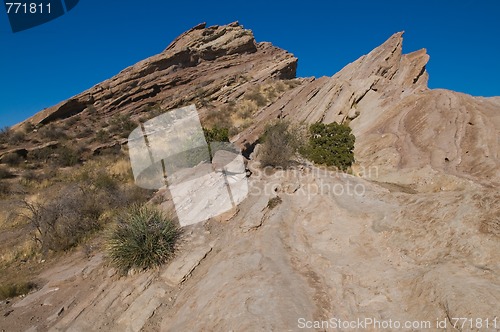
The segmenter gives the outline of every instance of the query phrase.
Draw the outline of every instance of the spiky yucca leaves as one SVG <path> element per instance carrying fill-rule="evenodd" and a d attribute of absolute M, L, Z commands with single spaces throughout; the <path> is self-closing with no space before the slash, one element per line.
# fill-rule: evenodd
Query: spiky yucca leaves
<path fill-rule="evenodd" d="M 134 205 L 127 211 L 119 216 L 118 223 L 116 227 L 111 234 L 108 241 L 108 253 L 113 264 L 123 272 L 127 272 L 130 268 L 136 268 L 145 269 L 158 266 L 167 261 L 173 254 L 176 241 L 179 237 L 180 231 L 173 221 L 162 213 L 159 209 L 149 206 Z"/>

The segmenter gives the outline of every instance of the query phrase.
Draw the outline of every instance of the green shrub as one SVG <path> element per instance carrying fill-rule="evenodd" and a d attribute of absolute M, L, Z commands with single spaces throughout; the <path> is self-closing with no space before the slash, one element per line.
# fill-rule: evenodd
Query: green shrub
<path fill-rule="evenodd" d="M 288 167 L 299 146 L 298 135 L 294 129 L 292 129 L 289 123 L 285 121 L 280 121 L 267 126 L 264 132 L 262 139 L 263 142 L 261 151 L 259 155 L 260 162 L 263 167 L 269 166 L 276 167 Z"/>
<path fill-rule="evenodd" d="M 125 213 L 119 216 L 117 225 L 108 240 L 108 253 L 112 263 L 122 271 L 125 272 L 132 268 L 136 268 L 145 269 L 158 266 L 167 261 L 172 255 L 174 251 L 176 241 L 179 235 L 179 230 L 172 220 L 164 215 L 161 211 L 153 207 L 134 205 Z"/>
<path fill-rule="evenodd" d="M 206 141 L 210 144 L 212 142 L 229 142 L 229 134 L 228 136 L 229 130 L 226 128 L 220 128 L 216 126 L 213 129 L 203 128 L 204 133 Z"/>
<path fill-rule="evenodd" d="M 315 163 L 330 166 L 334 166 L 341 170 L 345 170 L 353 164 L 354 160 L 354 149 L 355 137 L 351 132 L 351 128 L 347 125 L 335 123 L 328 124 L 316 123 L 310 126 L 309 131 L 310 135 L 308 144 L 303 151 L 304 156 Z"/>
<path fill-rule="evenodd" d="M 32 162 L 37 162 L 46 163 L 54 152 L 55 149 L 47 147 L 46 148 L 38 149 L 30 151 L 27 156 L 27 159 Z"/>
<path fill-rule="evenodd" d="M 98 142 L 102 143 L 106 142 L 109 138 L 109 134 L 106 130 L 100 129 L 96 134 L 95 138 Z"/>
<path fill-rule="evenodd" d="M 213 157 L 211 143 L 216 142 L 229 142 L 229 129 L 225 128 L 220 128 L 216 126 L 213 129 L 203 128 L 205 138 L 208 144 L 210 159 Z M 205 149 L 206 148 L 202 147 L 197 149 L 193 149 L 187 152 L 194 154 L 195 157 L 198 157 L 198 159 L 203 158 Z M 191 160 L 197 160 L 195 163 L 191 162 L 194 166 L 204 159 L 198 160 L 196 158 L 191 157 Z"/>
<path fill-rule="evenodd" d="M 108 192 L 112 192 L 117 190 L 118 188 L 118 180 L 114 179 L 114 178 L 104 171 L 100 170 L 95 176 L 92 183 L 96 188 L 108 191 Z"/>

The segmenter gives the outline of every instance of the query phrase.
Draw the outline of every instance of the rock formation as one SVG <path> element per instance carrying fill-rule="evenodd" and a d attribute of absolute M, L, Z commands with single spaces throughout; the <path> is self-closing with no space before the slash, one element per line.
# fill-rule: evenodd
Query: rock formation
<path fill-rule="evenodd" d="M 196 102 L 205 97 L 224 103 L 240 96 L 251 86 L 272 79 L 286 79 L 295 78 L 297 61 L 291 54 L 268 43 L 256 43 L 252 33 L 235 22 L 226 26 L 214 26 L 206 28 L 204 24 L 200 24 L 178 37 L 161 53 L 125 69 L 115 76 L 70 99 L 52 107 L 48 108 L 28 120 L 33 124 L 37 125 L 68 118 L 81 113 L 91 113 L 95 117 L 109 116 L 115 113 L 126 114 L 133 116 L 146 112 L 152 107 L 157 106 L 166 110 Z"/>
<path fill-rule="evenodd" d="M 331 77 L 299 79 L 298 84 L 285 91 L 274 101 L 258 108 L 252 124 L 232 138 L 241 147 L 254 145 L 267 123 L 281 117 L 294 122 L 348 122 L 356 136 L 354 175 L 332 173 L 308 164 L 289 171 L 260 172 L 254 161 L 249 161 L 251 194 L 229 215 L 187 228 L 178 255 L 165 267 L 121 277 L 98 254 L 88 261 L 75 254 L 40 276 L 47 281 L 42 289 L 14 302 L 12 312 L 0 322 L 0 327 L 56 331 L 121 330 L 132 331 L 187 331 L 298 330 L 301 322 L 375 320 L 381 322 L 428 322 L 412 330 L 437 329 L 436 320 L 447 322 L 446 331 L 453 331 L 454 318 L 488 319 L 492 331 L 500 329 L 500 255 L 499 164 L 500 97 L 480 98 L 445 90 L 428 89 L 426 67 L 429 57 L 424 50 L 402 54 L 402 33 L 396 33 L 380 46 Z M 295 78 L 296 57 L 267 43 L 256 43 L 251 33 L 235 23 L 227 26 L 207 27 L 201 24 L 177 38 L 163 53 L 140 62 L 100 84 L 27 120 L 35 125 L 60 121 L 78 114 L 103 118 L 117 113 L 135 118 L 159 105 L 164 110 L 206 99 L 216 107 L 240 100 L 248 90 L 271 81 Z M 344 330 L 331 325 L 315 330 Z M 279 196 L 279 204 L 271 206 L 269 200 Z M 208 109 L 203 102 L 200 106 L 202 116 Z"/>

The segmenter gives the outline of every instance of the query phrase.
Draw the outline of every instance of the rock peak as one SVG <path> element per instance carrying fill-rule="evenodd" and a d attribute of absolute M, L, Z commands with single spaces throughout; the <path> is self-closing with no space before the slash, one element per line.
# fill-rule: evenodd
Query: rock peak
<path fill-rule="evenodd" d="M 198 52 L 203 58 L 203 54 L 211 53 L 215 56 L 231 55 L 237 53 L 251 53 L 256 51 L 257 45 L 251 30 L 244 29 L 238 22 L 234 22 L 227 25 L 219 26 L 218 25 L 206 27 L 206 23 L 199 24 L 176 38 L 166 49 L 164 53 L 174 53 L 186 50 Z"/>

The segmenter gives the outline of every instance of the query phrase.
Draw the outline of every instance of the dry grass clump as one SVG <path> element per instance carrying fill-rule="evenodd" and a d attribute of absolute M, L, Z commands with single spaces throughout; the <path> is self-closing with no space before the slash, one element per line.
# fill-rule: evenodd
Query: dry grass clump
<path fill-rule="evenodd" d="M 23 158 L 19 155 L 17 153 L 11 152 L 6 154 L 2 157 L 2 158 L 1 162 L 8 165 L 13 166 L 17 166 L 21 164 L 22 161 L 23 163 Z"/>
<path fill-rule="evenodd" d="M 64 251 L 78 244 L 87 235 L 100 229 L 101 225 L 99 221 L 101 215 L 105 211 L 108 204 L 108 198 L 103 194 L 89 188 L 84 188 L 75 186 L 65 188 L 52 200 L 42 203 L 25 202 L 27 212 L 26 216 L 30 223 L 36 230 L 35 240 L 40 244 L 43 254 L 49 251 Z"/>
<path fill-rule="evenodd" d="M 37 286 L 34 282 L 28 281 L 29 282 L 24 282 L 12 283 L 4 285 L 0 285 L 0 300 L 2 300 L 10 298 L 14 298 L 14 297 L 27 294 L 37 287 Z"/>
<path fill-rule="evenodd" d="M 8 183 L 4 181 L 0 181 L 0 198 L 3 197 L 8 196 L 11 192 L 11 187 Z"/>
<path fill-rule="evenodd" d="M 262 149 L 258 156 L 263 167 L 271 166 L 272 167 L 281 167 L 285 168 L 289 166 L 291 161 L 299 147 L 299 141 L 297 131 L 291 127 L 289 123 L 285 121 L 279 121 L 275 123 L 268 125 L 265 130 L 262 139 L 263 140 Z"/>
<path fill-rule="evenodd" d="M 0 180 L 9 178 L 13 175 L 12 174 L 8 168 L 4 166 L 0 166 Z"/>
<path fill-rule="evenodd" d="M 58 181 L 53 184 L 59 193 L 44 202 L 25 202 L 27 219 L 36 230 L 36 239 L 43 253 L 50 251 L 63 251 L 83 242 L 93 233 L 102 229 L 109 219 L 117 210 L 135 203 L 144 203 L 150 196 L 150 191 L 138 187 L 133 184 L 130 174 L 123 161 L 117 161 L 113 164 L 112 160 L 107 159 L 94 161 L 59 176 Z M 110 172 L 107 167 L 111 168 L 115 173 Z"/>

